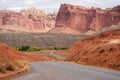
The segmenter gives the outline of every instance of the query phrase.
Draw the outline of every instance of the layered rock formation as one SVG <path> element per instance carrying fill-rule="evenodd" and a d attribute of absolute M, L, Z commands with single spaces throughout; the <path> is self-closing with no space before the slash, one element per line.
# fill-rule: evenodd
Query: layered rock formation
<path fill-rule="evenodd" d="M 120 5 L 116 6 L 112 8 L 108 8 L 105 10 L 103 10 L 99 8 L 93 8 L 95 7 L 87 8 L 79 6 L 75 6 L 68 4 L 62 4 L 59 10 L 58 15 L 57 12 L 49 13 L 45 12 L 33 7 L 30 9 L 25 9 L 20 11 L 22 12 L 16 12 L 5 10 L 0 10 L 0 32 L 40 32 L 61 33 L 76 34 L 80 34 L 86 32 L 92 32 L 100 30 L 105 27 L 113 25 L 120 25 Z M 57 16 L 57 19 L 56 17 Z"/>
<path fill-rule="evenodd" d="M 25 10 L 23 10 L 20 12 L 16 12 L 5 10 L 0 10 L 0 28 L 9 29 L 9 30 L 18 31 L 33 32 L 46 32 L 53 28 L 55 23 L 55 18 L 56 16 L 52 14 L 41 11 L 40 10 L 33 7 L 33 8 Z M 13 27 L 10 27 L 11 26 Z"/>
<path fill-rule="evenodd" d="M 113 25 L 119 25 L 120 23 L 120 5 L 112 8 L 108 8 L 105 10 L 103 10 L 99 8 L 93 8 L 95 7 L 87 8 L 79 6 L 75 6 L 68 4 L 62 4 L 59 10 L 56 20 L 56 27 L 67 27 L 77 30 L 81 32 L 81 31 L 84 32 L 89 31 L 87 30 L 97 31 L 105 27 Z"/>

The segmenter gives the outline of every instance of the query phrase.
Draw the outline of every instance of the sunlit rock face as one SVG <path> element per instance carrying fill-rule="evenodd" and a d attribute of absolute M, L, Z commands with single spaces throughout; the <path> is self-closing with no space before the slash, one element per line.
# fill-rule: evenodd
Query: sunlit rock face
<path fill-rule="evenodd" d="M 103 10 L 99 8 L 93 8 L 95 7 L 87 8 L 79 6 L 75 6 L 68 4 L 61 4 L 61 6 L 58 13 L 56 20 L 56 27 L 67 27 L 77 30 L 81 32 L 81 31 L 85 32 L 89 30 L 97 31 L 105 27 L 113 25 L 116 25 L 120 24 L 120 5 L 116 6 L 112 8 L 108 8 L 105 10 Z"/>
<path fill-rule="evenodd" d="M 10 30 L 17 31 L 33 32 L 46 32 L 55 27 L 55 23 L 56 15 L 52 14 L 53 13 L 49 13 L 42 11 L 41 11 L 38 9 L 33 7 L 30 9 L 25 9 L 20 11 L 22 12 L 17 12 L 6 10 L 0 10 L 0 28 L 4 29 L 3 28 Z M 8 27 L 11 26 L 13 27 Z"/>

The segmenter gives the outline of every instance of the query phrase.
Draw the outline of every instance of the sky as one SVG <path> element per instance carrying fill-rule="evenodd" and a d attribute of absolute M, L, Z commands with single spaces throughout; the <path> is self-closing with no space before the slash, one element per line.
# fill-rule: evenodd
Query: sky
<path fill-rule="evenodd" d="M 3 9 L 8 9 L 12 10 L 19 11 L 22 9 L 25 9 L 33 7 L 37 7 L 37 8 L 48 12 L 52 12 L 59 9 L 61 3 L 62 4 L 68 4 L 79 5 L 87 7 L 95 6 L 93 7 L 99 7 L 103 9 L 107 8 L 108 7 L 112 7 L 118 5 L 120 5 L 120 0 L 0 0 L 0 10 Z"/>

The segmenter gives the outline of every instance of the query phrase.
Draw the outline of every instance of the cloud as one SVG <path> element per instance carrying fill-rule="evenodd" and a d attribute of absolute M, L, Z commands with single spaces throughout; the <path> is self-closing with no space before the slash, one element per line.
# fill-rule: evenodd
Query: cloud
<path fill-rule="evenodd" d="M 120 4 L 120 0 L 0 0 L 0 9 L 9 9 L 16 10 L 20 10 L 24 8 L 36 7 L 40 9 L 52 12 L 53 11 L 56 9 L 59 9 L 60 5 L 60 4 L 64 4 L 64 3 L 77 5 L 88 6 L 88 7 L 92 6 L 104 8 L 104 9 L 108 7 L 112 7 L 116 5 Z"/>

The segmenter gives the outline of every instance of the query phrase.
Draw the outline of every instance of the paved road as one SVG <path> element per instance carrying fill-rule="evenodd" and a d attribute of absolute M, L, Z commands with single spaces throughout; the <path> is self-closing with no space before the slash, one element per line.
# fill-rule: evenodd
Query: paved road
<path fill-rule="evenodd" d="M 28 73 L 24 75 L 22 75 L 14 79 L 11 80 L 120 80 L 120 72 L 118 71 L 111 70 L 95 67 L 88 66 L 75 64 L 74 63 L 62 62 L 33 62 L 29 64 L 31 65 L 31 71 Z"/>
<path fill-rule="evenodd" d="M 65 58 L 59 55 L 55 54 L 54 53 L 55 50 L 51 50 L 50 53 L 50 55 L 58 59 L 65 60 Z"/>

